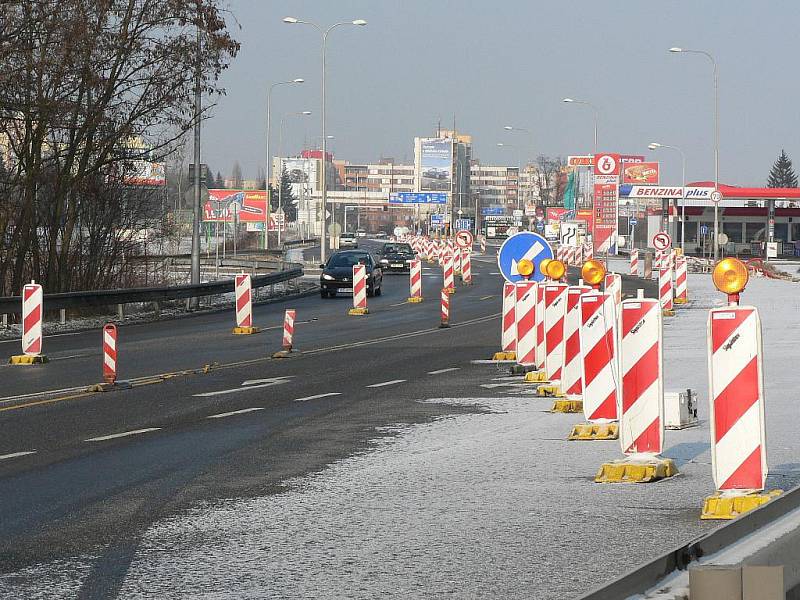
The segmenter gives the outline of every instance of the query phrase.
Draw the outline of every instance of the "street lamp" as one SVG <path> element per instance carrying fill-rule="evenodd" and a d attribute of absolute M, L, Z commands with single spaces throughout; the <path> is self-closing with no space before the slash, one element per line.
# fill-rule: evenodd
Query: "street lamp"
<path fill-rule="evenodd" d="M 269 86 L 267 96 L 267 113 L 266 117 L 267 121 L 266 150 L 266 174 L 265 189 L 266 199 L 264 229 L 264 251 L 268 250 L 268 233 L 270 210 L 269 186 L 271 170 L 270 142 L 271 112 L 271 98 L 272 90 L 278 86 L 304 83 L 304 79 L 300 78 L 296 78 L 292 80 L 273 83 Z"/>
<path fill-rule="evenodd" d="M 322 164 L 321 175 L 322 181 L 321 192 L 322 214 L 321 251 L 321 262 L 325 263 L 326 255 L 327 194 L 327 170 L 326 166 L 327 158 L 326 113 L 326 55 L 327 37 L 334 28 L 344 25 L 363 26 L 368 25 L 364 19 L 336 23 L 325 29 L 315 23 L 298 19 L 294 17 L 284 17 L 283 22 L 289 24 L 302 24 L 309 25 L 317 29 L 322 36 L 322 99 L 321 122 L 322 152 Z"/>
<path fill-rule="evenodd" d="M 685 222 L 686 174 L 686 157 L 684 152 L 679 148 L 675 146 L 653 142 L 648 145 L 649 150 L 655 150 L 662 148 L 672 149 L 680 153 L 682 160 L 682 185 L 681 208 L 681 249 L 685 254 Z"/>
<path fill-rule="evenodd" d="M 580 104 L 588 106 L 592 108 L 594 112 L 594 153 L 597 154 L 598 132 L 599 109 L 593 104 L 587 101 L 575 99 L 567 97 L 562 99 L 562 102 L 569 103 Z"/>
<path fill-rule="evenodd" d="M 712 54 L 703 50 L 686 49 L 678 47 L 671 47 L 668 52 L 675 53 L 686 53 L 703 55 L 711 61 L 713 68 L 714 104 L 714 158 L 715 180 L 715 196 L 718 197 L 719 185 L 719 97 L 718 74 L 718 65 Z M 718 239 L 719 233 L 719 200 L 713 200 L 714 210 L 714 260 L 717 261 L 719 257 Z"/>
<path fill-rule="evenodd" d="M 280 248 L 281 240 L 281 214 L 283 206 L 282 205 L 282 194 L 283 182 L 282 178 L 283 172 L 283 156 L 282 147 L 283 129 L 285 118 L 288 116 L 310 116 L 312 111 L 302 111 L 300 112 L 295 112 L 283 115 L 281 118 L 279 130 L 279 158 L 281 169 L 278 182 L 278 212 L 279 214 L 277 226 L 277 237 L 278 245 Z"/>

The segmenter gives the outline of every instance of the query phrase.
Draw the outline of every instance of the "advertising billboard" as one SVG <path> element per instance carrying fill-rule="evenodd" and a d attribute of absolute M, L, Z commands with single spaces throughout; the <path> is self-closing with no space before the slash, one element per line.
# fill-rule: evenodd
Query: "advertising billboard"
<path fill-rule="evenodd" d="M 166 186 L 165 167 L 164 163 L 141 160 L 136 160 L 131 162 L 131 169 L 123 177 L 123 183 L 127 185 L 136 186 Z"/>
<path fill-rule="evenodd" d="M 421 145 L 420 160 L 420 191 L 450 191 L 452 186 L 453 144 L 452 139 L 430 138 L 423 138 L 419 141 Z"/>
<path fill-rule="evenodd" d="M 629 183 L 639 185 L 659 185 L 659 162 L 642 162 L 640 163 L 624 164 L 622 170 L 622 183 L 625 184 Z"/>
<path fill-rule="evenodd" d="M 318 181 L 317 172 L 317 161 L 303 158 L 287 158 L 282 161 L 283 167 L 287 173 L 291 186 L 293 195 L 298 198 L 310 195 L 314 189 L 319 189 L 317 186 Z"/>
<path fill-rule="evenodd" d="M 233 223 L 235 218 L 240 223 L 263 223 L 265 218 L 266 202 L 266 192 L 262 190 L 240 190 L 210 189 L 209 194 L 209 200 L 205 203 L 203 211 L 203 222 L 214 222 Z M 273 231 L 277 230 L 276 216 L 273 211 L 270 215 L 269 230 Z"/>

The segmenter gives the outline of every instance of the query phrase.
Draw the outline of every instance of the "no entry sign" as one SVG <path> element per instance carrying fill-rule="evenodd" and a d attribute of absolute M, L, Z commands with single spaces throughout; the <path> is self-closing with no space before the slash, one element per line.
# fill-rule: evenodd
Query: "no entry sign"
<path fill-rule="evenodd" d="M 671 237 L 668 233 L 664 232 L 659 232 L 654 235 L 652 240 L 652 244 L 655 249 L 663 252 L 667 250 L 671 247 L 672 242 Z"/>

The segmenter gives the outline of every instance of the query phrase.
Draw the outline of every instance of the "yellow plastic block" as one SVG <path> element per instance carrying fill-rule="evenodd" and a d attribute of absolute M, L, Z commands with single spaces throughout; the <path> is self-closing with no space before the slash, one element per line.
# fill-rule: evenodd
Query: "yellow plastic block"
<path fill-rule="evenodd" d="M 423 298 L 421 297 L 409 297 L 407 301 L 410 303 L 421 303 L 423 300 Z"/>
<path fill-rule="evenodd" d="M 547 385 L 540 385 L 537 390 L 539 396 L 544 397 L 553 397 L 562 398 L 565 396 L 561 390 L 560 385 L 556 384 L 549 384 Z"/>
<path fill-rule="evenodd" d="M 756 492 L 737 494 L 732 494 L 719 491 L 705 499 L 701 515 L 701 520 L 728 520 L 733 519 L 744 513 L 757 508 L 782 494 L 783 490 L 774 490 L 767 492 Z"/>
<path fill-rule="evenodd" d="M 28 356 L 30 355 L 15 355 L 10 357 L 9 364 L 14 365 L 22 365 L 43 364 L 48 362 L 48 358 L 44 355 Z"/>
<path fill-rule="evenodd" d="M 645 459 L 626 459 L 604 463 L 600 468 L 595 478 L 595 482 L 600 483 L 647 483 L 674 476 L 679 472 L 672 459 L 655 457 Z"/>
<path fill-rule="evenodd" d="M 250 335 L 255 334 L 260 332 L 260 329 L 256 327 L 234 327 L 233 330 L 233 334 L 238 335 Z"/>
<path fill-rule="evenodd" d="M 510 361 L 516 359 L 516 353 L 513 351 L 507 352 L 502 351 L 494 353 L 492 360 L 499 361 Z"/>
<path fill-rule="evenodd" d="M 274 359 L 289 358 L 292 354 L 292 350 L 281 350 L 272 354 L 271 357 Z"/>
<path fill-rule="evenodd" d="M 674 304 L 682 304 L 680 305 L 686 304 L 688 303 L 688 299 L 680 298 L 675 298 L 673 301 Z"/>
<path fill-rule="evenodd" d="M 352 308 L 348 311 L 348 315 L 354 316 L 370 314 L 368 308 Z"/>
<path fill-rule="evenodd" d="M 614 422 L 612 423 L 582 423 L 574 426 L 568 438 L 573 441 L 596 440 L 611 440 L 618 439 L 618 423 Z"/>
<path fill-rule="evenodd" d="M 456 293 L 456 289 L 453 287 L 451 288 L 445 288 L 446 292 L 447 293 L 451 295 Z"/>
<path fill-rule="evenodd" d="M 579 413 L 583 411 L 583 404 L 582 400 L 574 400 L 556 399 L 550 412 L 565 413 Z"/>
<path fill-rule="evenodd" d="M 524 382 L 529 383 L 542 383 L 547 382 L 547 377 L 545 371 L 530 371 L 525 374 Z"/>
<path fill-rule="evenodd" d="M 675 312 L 674 310 L 670 309 L 665 309 L 663 310 L 662 311 L 662 315 L 666 317 L 674 317 L 676 313 Z"/>

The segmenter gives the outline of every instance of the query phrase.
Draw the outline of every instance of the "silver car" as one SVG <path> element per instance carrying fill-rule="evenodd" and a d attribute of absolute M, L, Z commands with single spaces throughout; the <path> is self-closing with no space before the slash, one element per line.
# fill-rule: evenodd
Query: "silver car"
<path fill-rule="evenodd" d="M 355 233 L 349 232 L 345 232 L 340 235 L 339 240 L 339 248 L 358 248 L 358 241 Z"/>

